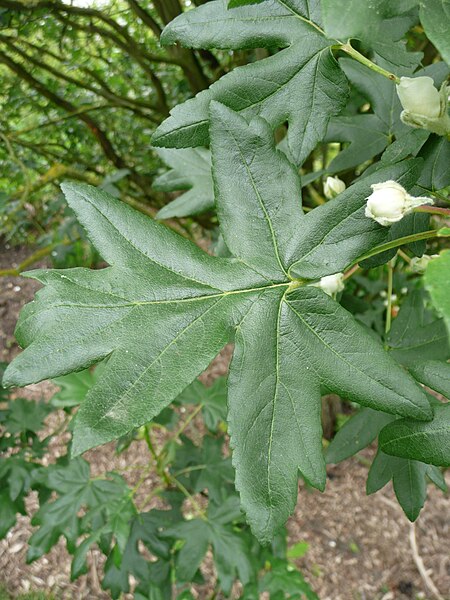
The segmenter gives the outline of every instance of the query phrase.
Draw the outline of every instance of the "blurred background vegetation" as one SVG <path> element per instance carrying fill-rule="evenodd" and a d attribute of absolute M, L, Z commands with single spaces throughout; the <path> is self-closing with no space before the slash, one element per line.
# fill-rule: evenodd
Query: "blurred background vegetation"
<path fill-rule="evenodd" d="M 82 233 L 70 218 L 59 192 L 59 183 L 65 179 L 76 179 L 104 187 L 143 212 L 153 215 L 168 199 L 162 194 L 151 188 L 161 162 L 150 147 L 152 132 L 168 115 L 172 107 L 205 88 L 230 68 L 237 58 L 225 52 L 195 51 L 178 47 L 163 49 L 159 46 L 159 36 L 164 26 L 184 10 L 206 0 L 162 0 L 144 1 L 128 0 L 63 2 L 59 0 L 1 0 L 0 8 L 0 234 L 13 242 L 38 243 L 45 253 L 63 244 L 71 247 L 76 263 L 91 262 L 93 257 L 76 245 Z"/>

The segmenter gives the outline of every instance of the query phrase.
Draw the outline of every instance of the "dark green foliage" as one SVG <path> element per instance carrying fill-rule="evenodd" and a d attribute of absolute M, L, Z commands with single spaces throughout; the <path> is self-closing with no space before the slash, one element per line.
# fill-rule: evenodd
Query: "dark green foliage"
<path fill-rule="evenodd" d="M 69 255 L 53 257 L 65 270 L 40 269 L 27 274 L 44 285 L 20 315 L 15 334 L 24 351 L 5 370 L 5 385 L 25 385 L 53 377 L 62 388 L 51 404 L 70 414 L 76 405 L 70 453 L 46 469 L 40 463 L 51 437 L 40 436 L 49 405 L 3 396 L 0 477 L 3 512 L 0 528 L 3 536 L 25 510 L 26 494 L 36 489 L 40 506 L 31 522 L 38 527 L 30 539 L 29 561 L 41 556 L 63 536 L 73 557 L 72 577 L 85 572 L 88 549 L 95 543 L 106 557 L 104 585 L 115 599 L 129 592 L 129 574 L 136 579 L 135 599 L 191 598 L 190 584 L 202 582 L 201 562 L 211 550 L 219 588 L 227 595 L 238 578 L 248 600 L 266 591 L 272 598 L 316 598 L 300 574 L 288 564 L 283 525 L 296 504 L 299 474 L 310 486 L 324 490 L 327 464 L 351 457 L 379 438 L 379 449 L 368 474 L 367 493 L 374 493 L 390 481 L 407 518 L 415 521 L 425 501 L 428 479 L 445 491 L 441 467 L 449 466 L 449 408 L 422 386 L 449 397 L 450 251 L 432 259 L 423 281 L 411 256 L 422 257 L 433 237 L 430 253 L 440 251 L 450 230 L 445 226 L 449 151 L 446 91 L 429 90 L 429 100 L 409 111 L 406 95 L 400 104 L 395 86 L 402 77 L 430 75 L 438 88 L 449 72 L 416 26 L 419 20 L 445 60 L 449 49 L 441 26 L 448 1 L 380 0 L 370 3 L 323 0 L 210 0 L 183 12 L 175 5 L 127 3 L 139 22 L 80 11 L 80 19 L 89 16 L 89 32 L 102 37 L 97 18 L 122 41 L 117 45 L 138 63 L 142 73 L 131 70 L 127 81 L 108 79 L 108 96 L 156 128 L 153 138 L 170 170 L 154 182 L 155 164 L 131 159 L 136 144 L 146 156 L 148 130 L 134 122 L 123 134 L 115 129 L 116 120 L 83 120 L 116 170 L 107 175 L 91 153 L 86 164 L 94 170 L 69 176 L 96 184 L 64 183 L 63 190 L 74 217 L 59 196 L 54 207 L 63 218 L 56 237 L 70 248 Z M 141 476 L 133 488 L 116 472 L 93 478 L 82 452 L 117 439 L 117 453 L 138 442 L 149 449 Z M 321 395 L 329 392 L 362 406 L 342 427 L 323 455 Z M 228 377 L 205 389 L 196 379 L 226 343 L 235 343 Z M 166 87 L 172 79 L 172 66 L 157 76 L 152 63 L 176 65 L 185 73 L 192 97 L 171 110 Z M 163 192 L 186 192 L 165 206 L 158 195 L 158 218 L 186 217 L 208 211 L 205 216 L 162 225 L 147 215 L 150 185 Z M 0 48 L 0 61 L 73 118 L 71 107 L 25 76 Z M 83 63 L 71 6 L 53 2 L 51 9 L 68 15 L 77 71 Z M 24 215 L 29 188 L 10 208 L 0 199 L 0 214 Z M 329 184 L 322 190 L 319 179 L 336 172 L 346 181 L 332 199 Z M 93 80 L 103 88 L 104 57 L 95 55 Z M 25 180 L 27 171 L 5 136 L 7 152 Z M 132 86 L 144 76 L 154 92 L 140 96 Z M 150 472 L 158 482 L 144 499 L 138 495 Z M 151 43 L 134 41 L 143 24 L 152 29 Z M 204 435 L 187 435 L 197 416 L 203 416 Z M 97 252 L 109 266 L 89 270 Z M 370 197 L 382 219 L 367 204 L 374 187 L 385 202 Z M 12 30 L 30 26 L 16 13 Z M 79 84 L 65 77 L 68 98 Z M 85 234 L 96 250 L 83 255 Z M 144 545 L 156 560 L 148 562 L 140 552 Z M 157 494 L 164 508 L 148 510 Z M 215 242 L 214 252 L 203 252 L 206 240 Z M 186 100 L 187 89 L 169 92 Z M 199 232 L 198 223 L 220 230 Z M 165 26 L 158 48 L 159 18 Z M 107 63 L 108 74 L 114 72 L 115 60 Z M 4 94 L 16 100 L 10 84 Z M 13 52 L 13 41 L 0 39 Z M 188 239 L 203 236 L 198 246 Z"/>

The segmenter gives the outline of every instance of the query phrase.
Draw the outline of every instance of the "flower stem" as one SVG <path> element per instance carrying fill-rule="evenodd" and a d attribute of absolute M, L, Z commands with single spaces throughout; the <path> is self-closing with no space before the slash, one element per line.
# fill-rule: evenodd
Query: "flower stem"
<path fill-rule="evenodd" d="M 173 438 L 174 439 L 178 439 L 180 436 L 185 430 L 190 423 L 202 409 L 203 407 L 203 403 L 200 403 L 195 409 L 188 417 L 177 432 L 175 434 Z"/>
<path fill-rule="evenodd" d="M 387 301 L 387 307 L 385 327 L 386 336 L 389 332 L 391 327 L 392 315 L 392 304 L 393 282 L 393 277 L 394 265 L 392 260 L 387 263 L 388 271 L 388 278 Z"/>
<path fill-rule="evenodd" d="M 422 213 L 426 213 L 446 216 L 450 218 L 450 208 L 446 208 L 424 205 L 414 209 L 414 212 Z"/>
<path fill-rule="evenodd" d="M 350 42 L 345 43 L 338 47 L 338 48 L 349 55 L 353 58 L 373 71 L 381 75 L 398 84 L 400 83 L 400 78 L 391 72 L 384 69 L 367 58 L 351 46 Z"/>
<path fill-rule="evenodd" d="M 408 264 L 411 264 L 411 259 L 403 250 L 399 249 L 398 251 L 398 255 Z"/>

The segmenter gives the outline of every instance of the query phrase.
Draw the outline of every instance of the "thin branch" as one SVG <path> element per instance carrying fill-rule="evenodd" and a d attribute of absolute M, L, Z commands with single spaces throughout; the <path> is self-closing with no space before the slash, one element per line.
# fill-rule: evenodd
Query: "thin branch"
<path fill-rule="evenodd" d="M 77 108 L 71 103 L 48 89 L 42 82 L 37 79 L 21 65 L 14 60 L 9 56 L 0 50 L 0 62 L 4 64 L 30 86 L 57 106 L 70 113 L 76 112 Z M 78 114 L 78 118 L 85 123 L 99 143 L 106 157 L 119 169 L 127 168 L 127 164 L 122 157 L 118 155 L 106 134 L 102 131 L 97 123 L 86 113 Z"/>
<path fill-rule="evenodd" d="M 135 0 L 126 0 L 131 9 L 140 19 L 143 23 L 148 26 L 159 39 L 162 29 L 155 19 Z"/>
<path fill-rule="evenodd" d="M 158 97 L 158 110 L 166 117 L 169 113 L 169 109 L 164 89 L 158 77 L 155 73 L 146 59 L 146 55 L 137 44 L 128 44 L 113 33 L 103 28 L 97 26 L 92 23 L 85 25 L 75 22 L 60 14 L 57 14 L 56 17 L 60 22 L 68 24 L 75 29 L 90 34 L 97 34 L 102 37 L 110 39 L 115 45 L 119 47 L 131 57 L 135 59 L 144 72 L 148 75 L 154 87 Z"/>
<path fill-rule="evenodd" d="M 40 60 L 35 57 L 28 54 L 13 43 L 11 39 L 7 36 L 0 35 L 0 41 L 4 43 L 8 48 L 20 56 L 25 60 L 45 71 L 57 78 L 72 84 L 79 88 L 84 89 L 115 103 L 116 106 L 121 106 L 130 110 L 144 118 L 149 118 L 152 122 L 156 122 L 154 118 L 149 117 L 148 113 L 144 113 L 140 107 L 155 111 L 159 111 L 157 106 L 143 101 L 135 101 L 131 99 L 125 98 L 116 94 L 109 89 L 103 81 L 102 89 L 96 88 L 86 81 L 82 81 L 65 73 L 60 69 L 53 67 L 47 63 Z"/>
<path fill-rule="evenodd" d="M 416 536 L 416 532 L 415 523 L 411 523 L 410 528 L 409 537 L 410 545 L 414 561 L 422 579 L 426 587 L 436 600 L 446 600 L 441 595 L 428 574 L 423 561 L 419 553 Z"/>
<path fill-rule="evenodd" d="M 63 240 L 65 241 L 57 242 L 53 243 L 46 247 L 40 249 L 36 251 L 19 264 L 17 268 L 13 269 L 6 269 L 0 270 L 0 277 L 7 276 L 18 276 L 29 267 L 39 261 L 43 258 L 47 256 L 57 247 L 61 245 L 68 245 L 74 242 L 70 240 Z"/>

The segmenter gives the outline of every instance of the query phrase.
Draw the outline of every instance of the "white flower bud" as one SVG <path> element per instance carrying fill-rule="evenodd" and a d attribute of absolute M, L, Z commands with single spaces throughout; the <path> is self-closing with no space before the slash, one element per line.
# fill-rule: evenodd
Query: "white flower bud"
<path fill-rule="evenodd" d="M 371 185 L 373 192 L 367 199 L 365 211 L 365 215 L 373 219 L 383 226 L 389 226 L 396 222 L 400 221 L 405 215 L 413 211 L 413 209 L 424 204 L 433 204 L 433 199 L 426 197 L 416 197 L 410 196 L 402 186 L 394 181 L 390 180 L 388 181 Z"/>
<path fill-rule="evenodd" d="M 439 91 L 435 88 L 433 78 L 426 76 L 412 78 L 406 77 L 401 77 L 399 86 L 397 84 L 397 93 L 403 108 L 411 113 L 424 116 L 430 118 L 435 118 L 440 116 L 441 108 L 440 96 Z"/>
<path fill-rule="evenodd" d="M 444 83 L 438 92 L 431 77 L 423 76 L 414 78 L 401 77 L 400 82 L 397 86 L 397 93 L 404 110 L 401 114 L 401 120 L 406 124 L 413 127 L 427 129 L 439 135 L 446 135 L 450 130 L 450 118 L 447 113 L 448 95 L 447 85 Z"/>
<path fill-rule="evenodd" d="M 324 194 L 327 199 L 332 199 L 341 193 L 346 189 L 346 185 L 342 180 L 337 177 L 332 177 L 328 176 L 326 180 L 324 186 Z"/>
<path fill-rule="evenodd" d="M 425 272 L 430 260 L 439 256 L 437 254 L 429 256 L 425 254 L 421 257 L 412 257 L 410 264 L 410 268 L 413 273 L 423 274 Z"/>
<path fill-rule="evenodd" d="M 343 273 L 337 273 L 332 275 L 326 276 L 321 278 L 319 283 L 313 285 L 322 289 L 326 294 L 331 295 L 335 294 L 344 290 L 344 277 Z"/>

